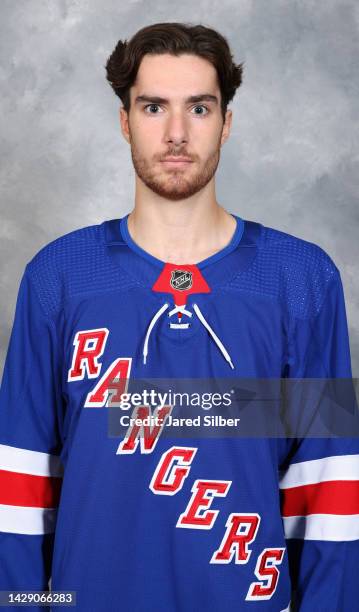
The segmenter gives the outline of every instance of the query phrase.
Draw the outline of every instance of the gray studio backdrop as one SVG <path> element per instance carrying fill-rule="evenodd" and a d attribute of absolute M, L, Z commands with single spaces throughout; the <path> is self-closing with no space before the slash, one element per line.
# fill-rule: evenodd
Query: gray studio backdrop
<path fill-rule="evenodd" d="M 129 147 L 120 134 L 118 119 L 119 102 L 105 80 L 104 63 L 119 38 L 128 38 L 142 26 L 159 21 L 184 21 L 216 27 L 229 39 L 236 61 L 245 61 L 244 82 L 231 105 L 235 115 L 231 137 L 224 147 L 217 177 L 217 200 L 230 211 L 316 243 L 327 251 L 341 271 L 347 306 L 354 376 L 359 376 L 359 295 L 357 271 L 359 248 L 358 182 L 359 166 L 355 144 L 358 140 L 358 36 L 359 8 L 356 0 L 232 0 L 192 2 L 129 0 L 0 0 L 1 157 L 0 324 L 0 374 L 2 370 L 11 329 L 18 286 L 25 265 L 42 246 L 59 236 L 74 229 L 124 215 L 133 208 L 134 182 Z"/>

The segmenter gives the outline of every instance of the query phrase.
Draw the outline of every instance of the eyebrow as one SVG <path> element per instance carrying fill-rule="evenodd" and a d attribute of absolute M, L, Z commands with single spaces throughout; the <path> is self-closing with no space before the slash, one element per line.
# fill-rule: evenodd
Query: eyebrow
<path fill-rule="evenodd" d="M 203 101 L 214 102 L 212 103 L 218 104 L 219 102 L 217 96 L 207 93 L 202 94 L 193 95 L 186 98 L 185 101 L 187 103 L 197 103 Z M 158 96 L 144 95 L 140 95 L 135 98 L 135 103 L 139 103 L 144 102 L 159 104 L 165 104 L 169 102 L 169 100 Z"/>

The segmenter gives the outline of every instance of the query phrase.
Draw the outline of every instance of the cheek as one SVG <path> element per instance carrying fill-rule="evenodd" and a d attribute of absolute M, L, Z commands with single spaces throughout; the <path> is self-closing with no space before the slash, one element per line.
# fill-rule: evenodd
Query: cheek
<path fill-rule="evenodd" d="M 207 135 L 200 140 L 194 141 L 194 146 L 195 150 L 200 157 L 203 163 L 206 163 L 208 159 L 212 157 L 218 151 L 220 147 L 220 135 L 217 131 L 210 135 Z"/>
<path fill-rule="evenodd" d="M 152 155 L 160 150 L 164 150 L 161 146 L 161 140 L 162 130 L 159 124 L 155 125 L 155 121 L 151 122 L 146 122 L 146 124 L 141 124 L 140 122 L 137 124 L 135 134 L 136 142 L 141 151 L 145 156 Z"/>
<path fill-rule="evenodd" d="M 194 126 L 191 133 L 191 139 L 194 146 L 199 151 L 201 151 L 201 153 L 212 152 L 218 148 L 218 145 L 221 139 L 222 131 L 222 125 L 216 121 L 212 123 L 205 126 L 199 124 Z"/>
<path fill-rule="evenodd" d="M 147 143 L 148 139 L 152 140 L 154 135 L 156 131 L 156 127 L 152 123 L 147 121 L 143 121 L 141 117 L 137 115 L 131 116 L 130 125 L 130 129 L 134 140 L 138 143 Z"/>
<path fill-rule="evenodd" d="M 144 127 L 140 125 L 133 124 L 131 127 L 131 137 L 132 145 L 141 156 L 145 158 L 150 157 L 155 153 L 156 148 L 156 144 L 155 136 L 152 130 L 147 127 L 148 126 Z"/>

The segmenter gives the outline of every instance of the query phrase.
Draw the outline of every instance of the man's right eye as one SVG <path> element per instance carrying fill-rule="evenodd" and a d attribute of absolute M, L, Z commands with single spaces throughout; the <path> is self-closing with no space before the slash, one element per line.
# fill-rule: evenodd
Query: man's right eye
<path fill-rule="evenodd" d="M 152 113 L 153 109 L 158 109 L 161 107 L 158 104 L 153 103 L 146 105 L 144 108 L 144 110 L 150 114 L 157 114 L 157 110 L 156 110 L 153 112 Z M 150 109 L 152 110 L 147 110 Z"/>

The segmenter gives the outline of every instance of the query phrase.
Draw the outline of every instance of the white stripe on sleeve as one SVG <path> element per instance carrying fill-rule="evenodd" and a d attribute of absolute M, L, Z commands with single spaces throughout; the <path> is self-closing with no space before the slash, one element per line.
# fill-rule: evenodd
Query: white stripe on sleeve
<path fill-rule="evenodd" d="M 56 523 L 57 509 L 13 506 L 0 504 L 0 531 L 20 534 L 37 535 L 54 532 Z"/>
<path fill-rule="evenodd" d="M 330 456 L 324 458 L 296 463 L 291 464 L 286 471 L 280 473 L 280 489 L 295 487 L 327 481 L 340 480 L 359 480 L 359 454 L 352 454 L 354 455 Z"/>
<path fill-rule="evenodd" d="M 287 539 L 295 538 L 309 540 L 336 541 L 353 541 L 359 539 L 359 515 L 342 515 L 320 514 L 313 514 L 306 516 L 297 516 L 283 517 L 284 532 Z"/>
<path fill-rule="evenodd" d="M 5 470 L 15 472 L 42 476 L 59 477 L 63 477 L 63 466 L 59 456 L 37 451 L 30 450 L 7 445 L 0 444 L 0 470 Z"/>

